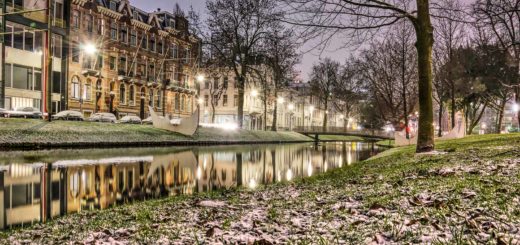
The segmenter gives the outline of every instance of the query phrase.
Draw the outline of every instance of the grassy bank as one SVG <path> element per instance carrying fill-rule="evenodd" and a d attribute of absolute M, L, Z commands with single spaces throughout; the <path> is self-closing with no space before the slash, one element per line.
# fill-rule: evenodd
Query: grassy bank
<path fill-rule="evenodd" d="M 211 243 L 220 241 L 267 244 L 274 242 L 308 244 L 342 243 L 353 244 L 431 244 L 517 244 L 520 240 L 520 134 L 503 135 L 473 136 L 465 139 L 441 142 L 437 145 L 442 154 L 414 155 L 414 147 L 394 148 L 369 160 L 296 182 L 260 187 L 253 191 L 243 189 L 142 202 L 102 211 L 90 211 L 59 218 L 45 225 L 38 225 L 27 229 L 0 233 L 4 243 L 15 243 L 21 241 L 30 241 L 36 243 L 52 243 L 117 241 L 128 242 L 177 242 L 186 244 Z"/>
<path fill-rule="evenodd" d="M 311 140 L 307 137 L 293 132 L 271 132 L 240 130 L 227 131 L 220 129 L 215 129 L 201 128 L 193 137 L 189 137 L 168 131 L 154 128 L 149 125 L 112 124 L 102 123 L 54 121 L 50 123 L 39 120 L 21 119 L 0 119 L 0 147 L 26 147 L 30 148 L 39 147 L 66 146 L 126 146 L 188 144 L 198 143 L 207 144 L 218 142 L 226 143 L 247 142 L 275 142 L 306 141 Z"/>

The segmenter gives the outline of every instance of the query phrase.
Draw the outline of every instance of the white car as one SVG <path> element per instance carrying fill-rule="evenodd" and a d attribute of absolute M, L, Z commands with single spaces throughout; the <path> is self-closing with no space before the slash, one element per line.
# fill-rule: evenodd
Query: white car
<path fill-rule="evenodd" d="M 128 115 L 123 117 L 119 120 L 120 123 L 131 124 L 141 124 L 141 120 L 138 116 L 132 115 Z"/>
<path fill-rule="evenodd" d="M 67 111 L 62 111 L 52 116 L 53 120 L 58 120 L 77 121 L 84 121 L 84 117 L 82 113 L 78 111 L 66 110 Z"/>
<path fill-rule="evenodd" d="M 103 122 L 116 123 L 117 119 L 115 115 L 111 113 L 96 113 L 92 115 L 88 120 L 92 122 Z"/>
<path fill-rule="evenodd" d="M 7 117 L 29 118 L 42 118 L 42 114 L 39 109 L 31 107 L 18 107 L 13 110 L 8 111 L 4 112 L 4 116 Z"/>

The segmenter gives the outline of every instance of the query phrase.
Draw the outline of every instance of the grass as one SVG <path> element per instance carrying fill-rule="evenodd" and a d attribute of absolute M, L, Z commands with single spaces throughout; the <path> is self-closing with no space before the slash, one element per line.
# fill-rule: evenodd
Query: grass
<path fill-rule="evenodd" d="M 276 142 L 299 141 L 310 141 L 308 137 L 292 132 L 269 132 L 242 130 L 228 131 L 220 129 L 216 129 L 200 128 L 194 136 L 190 137 L 164 130 L 154 128 L 150 125 L 112 124 L 104 123 L 82 122 L 56 121 L 50 123 L 39 120 L 23 119 L 0 119 L 0 146 L 8 147 L 11 146 L 23 146 L 32 147 L 40 145 L 53 145 L 57 144 L 70 145 L 79 145 L 83 144 L 92 145 L 100 144 L 109 145 L 132 144 L 165 144 L 179 142 L 241 142 L 245 141 L 250 142 Z"/>
<path fill-rule="evenodd" d="M 520 134 L 472 136 L 463 139 L 438 142 L 437 149 L 443 154 L 414 154 L 414 146 L 394 148 L 363 162 L 291 183 L 281 183 L 263 187 L 250 191 L 240 188 L 227 191 L 205 193 L 136 203 L 101 211 L 90 211 L 59 218 L 43 225 L 0 233 L 0 238 L 10 238 L 4 243 L 28 240 L 38 243 L 62 243 L 92 241 L 105 241 L 107 233 L 114 240 L 142 243 L 152 243 L 160 240 L 177 241 L 181 243 L 210 243 L 226 241 L 233 243 L 263 240 L 297 244 L 318 244 L 339 243 L 358 244 L 375 243 L 418 244 L 519 244 L 520 218 Z M 225 202 L 227 206 L 220 208 L 210 208 L 197 205 L 202 200 L 217 200 Z M 127 236 L 114 235 L 119 228 L 128 229 L 131 234 Z"/>
<path fill-rule="evenodd" d="M 353 136 L 335 135 L 320 135 L 319 138 L 319 140 L 324 141 L 364 141 L 364 138 L 357 136 Z"/>
<path fill-rule="evenodd" d="M 388 147 L 394 147 L 395 145 L 395 140 L 381 140 L 376 142 L 376 145 Z"/>

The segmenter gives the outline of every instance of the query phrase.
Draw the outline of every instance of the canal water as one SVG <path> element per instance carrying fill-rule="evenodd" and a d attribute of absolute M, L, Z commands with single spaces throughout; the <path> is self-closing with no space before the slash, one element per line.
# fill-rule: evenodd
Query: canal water
<path fill-rule="evenodd" d="M 318 145 L 311 144 L 293 144 L 202 147 L 170 148 L 126 148 L 75 150 L 67 149 L 40 151 L 6 152 L 0 153 L 0 229 L 22 226 L 44 221 L 50 218 L 83 210 L 104 209 L 133 201 L 196 193 L 242 186 L 253 189 L 260 185 L 312 176 L 335 168 L 339 168 L 368 158 L 383 150 L 372 143 L 352 142 L 331 142 Z"/>

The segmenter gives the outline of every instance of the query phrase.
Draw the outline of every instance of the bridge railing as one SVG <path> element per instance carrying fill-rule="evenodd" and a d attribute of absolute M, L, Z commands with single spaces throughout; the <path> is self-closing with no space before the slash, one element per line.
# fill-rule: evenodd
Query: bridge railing
<path fill-rule="evenodd" d="M 354 135 L 373 136 L 387 138 L 394 138 L 394 132 L 392 131 L 388 132 L 384 130 L 368 129 L 354 130 L 350 129 L 346 129 L 343 127 L 328 127 L 324 130 L 323 126 L 309 126 L 303 127 L 295 127 L 293 130 L 297 132 L 304 133 L 327 133 L 331 134 L 338 133 L 336 134 Z"/>

